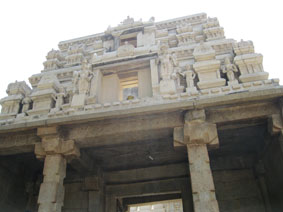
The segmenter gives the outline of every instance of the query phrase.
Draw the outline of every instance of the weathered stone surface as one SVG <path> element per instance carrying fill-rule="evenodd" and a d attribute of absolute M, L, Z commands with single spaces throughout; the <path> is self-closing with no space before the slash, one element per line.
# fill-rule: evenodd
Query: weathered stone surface
<path fill-rule="evenodd" d="M 194 205 L 194 210 L 199 212 L 204 211 L 219 212 L 218 204 L 215 193 L 215 189 L 212 175 L 210 167 L 208 153 L 206 144 L 192 144 L 188 145 L 187 144 L 189 162 L 190 164 L 190 172 L 192 188 L 193 197 Z"/>
<path fill-rule="evenodd" d="M 63 206 L 64 202 L 64 197 L 65 189 L 64 191 L 63 181 L 66 175 L 66 161 L 63 157 L 62 155 L 47 155 L 45 158 L 44 168 L 43 173 L 44 177 L 43 182 L 40 187 L 40 190 L 38 200 L 39 208 L 38 212 L 46 212 L 61 211 L 61 207 Z"/>
<path fill-rule="evenodd" d="M 30 77 L 31 89 L 23 82 L 16 82 L 9 85 L 7 92 L 8 96 L 0 100 L 2 107 L 0 118 L 0 164 L 14 176 L 14 171 L 2 161 L 2 155 L 7 155 L 34 152 L 37 158 L 44 159 L 43 181 L 38 192 L 41 177 L 39 173 L 42 167 L 33 167 L 31 161 L 20 160 L 16 161 L 24 172 L 21 182 L 30 179 L 27 183 L 28 202 L 26 208 L 22 207 L 23 203 L 13 205 L 16 196 L 8 192 L 10 199 L 0 198 L 4 203 L 0 210 L 13 211 L 36 210 L 36 205 L 32 202 L 38 194 L 39 212 L 77 212 L 126 210 L 125 199 L 130 198 L 140 201 L 167 197 L 174 194 L 176 198 L 182 199 L 185 212 L 192 211 L 193 204 L 195 211 L 225 211 L 264 211 L 273 210 L 282 211 L 280 186 L 282 182 L 282 106 L 279 100 L 283 95 L 283 90 L 278 79 L 268 79 L 268 73 L 263 70 L 262 63 L 263 55 L 255 53 L 252 42 L 239 42 L 225 38 L 223 29 L 216 18 L 209 18 L 203 13 L 155 23 L 153 18 L 144 22 L 129 17 L 116 27 L 110 27 L 102 33 L 65 41 L 59 43 L 59 50 L 51 50 L 47 55 L 43 71 Z M 23 194 L 23 184 L 19 190 L 11 186 L 11 181 L 4 179 L 12 189 Z M 258 171 L 258 160 L 263 161 L 265 171 Z M 154 204 L 156 211 L 164 211 L 162 204 Z M 140 209 L 149 210 L 148 206 L 143 205 Z M 68 191 L 65 196 L 63 181 Z M 66 169 L 66 163 L 70 162 L 70 168 Z M 174 140 L 175 150 L 172 144 L 172 134 Z M 35 182 L 29 182 L 35 179 L 40 179 Z M 5 194 L 6 187 L 2 186 Z"/>

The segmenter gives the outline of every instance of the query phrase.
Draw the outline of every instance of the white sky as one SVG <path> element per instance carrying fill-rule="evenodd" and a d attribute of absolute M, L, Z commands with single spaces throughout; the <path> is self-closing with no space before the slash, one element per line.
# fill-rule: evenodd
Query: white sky
<path fill-rule="evenodd" d="M 0 92 L 0 98 L 6 96 L 5 92 L 8 84 L 16 80 L 20 81 L 24 80 L 28 83 L 28 78 L 32 75 L 40 72 L 43 68 L 42 64 L 45 60 L 46 53 L 53 48 L 58 49 L 57 45 L 61 41 L 97 33 L 105 31 L 109 25 L 116 26 L 129 15 L 137 20 L 141 18 L 145 21 L 154 16 L 156 21 L 160 21 L 198 13 L 205 12 L 210 17 L 217 17 L 225 31 L 226 38 L 250 40 L 254 42 L 256 52 L 264 54 L 264 70 L 270 73 L 270 78 L 280 78 L 283 82 L 283 74 L 281 69 L 283 58 L 283 25 L 282 0 L 236 0 L 232 1 L 226 0 L 196 0 L 192 1 L 188 0 L 157 0 L 104 0 L 100 1 L 90 0 L 50 0 L 46 1 L 38 0 L 1 0 L 0 5 L 0 59 L 1 63 Z"/>

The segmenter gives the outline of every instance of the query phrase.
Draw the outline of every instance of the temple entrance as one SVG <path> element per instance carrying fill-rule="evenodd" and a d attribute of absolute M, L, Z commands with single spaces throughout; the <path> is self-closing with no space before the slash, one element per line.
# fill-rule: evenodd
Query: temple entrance
<path fill-rule="evenodd" d="M 174 200 L 162 201 L 156 202 L 152 202 L 148 203 L 140 204 L 129 205 L 127 212 L 149 212 L 147 211 L 156 212 L 183 212 L 182 201 L 181 199 L 178 199 Z"/>
<path fill-rule="evenodd" d="M 117 211 L 126 212 L 184 212 L 183 207 L 182 194 L 180 193 L 171 193 L 169 194 L 159 194 L 144 196 L 129 197 L 123 198 L 118 198 L 117 201 Z"/>

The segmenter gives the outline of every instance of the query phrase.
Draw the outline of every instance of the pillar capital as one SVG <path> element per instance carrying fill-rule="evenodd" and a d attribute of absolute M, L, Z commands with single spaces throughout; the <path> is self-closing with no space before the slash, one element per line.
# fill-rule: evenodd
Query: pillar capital
<path fill-rule="evenodd" d="M 208 123 L 203 121 L 197 120 L 199 121 L 194 121 L 186 123 L 185 122 L 184 129 L 184 142 L 188 145 L 206 144 L 212 147 L 217 147 L 219 143 L 217 129 L 216 124 Z"/>
<path fill-rule="evenodd" d="M 218 137 L 217 128 L 216 124 L 206 122 L 205 110 L 195 110 L 191 111 L 188 111 L 185 115 L 185 122 L 183 127 L 178 127 L 174 128 L 174 144 L 189 145 L 201 145 L 206 144 L 210 146 L 211 147 L 218 147 L 219 143 Z"/>
<path fill-rule="evenodd" d="M 45 127 L 43 128 L 38 128 L 37 135 L 41 137 L 42 138 L 42 142 L 35 145 L 35 153 L 37 158 L 41 159 L 46 157 L 46 155 L 52 155 L 59 154 L 66 158 L 67 160 L 71 160 L 75 158 L 80 156 L 80 151 L 78 147 L 76 145 L 74 140 L 64 140 L 62 136 L 59 131 L 58 127 Z"/>

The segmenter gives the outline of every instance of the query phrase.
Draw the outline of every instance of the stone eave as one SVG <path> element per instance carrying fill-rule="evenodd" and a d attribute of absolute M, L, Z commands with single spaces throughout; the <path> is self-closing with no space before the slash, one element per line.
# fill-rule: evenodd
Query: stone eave
<path fill-rule="evenodd" d="M 104 60 L 93 63 L 92 62 L 92 66 L 95 68 L 99 68 L 100 67 L 105 68 L 107 66 L 115 64 L 116 65 L 120 63 L 127 62 L 132 62 L 136 60 L 144 60 L 142 59 L 148 60 L 153 57 L 156 57 L 157 55 L 157 53 L 155 52 L 151 52 L 149 53 L 139 55 L 129 56 L 128 56 L 110 59 L 108 60 Z"/>
<path fill-rule="evenodd" d="M 163 25 L 174 23 L 181 23 L 182 21 L 189 20 L 194 20 L 201 19 L 201 17 L 205 17 L 208 15 L 205 13 L 197 13 L 199 14 L 195 14 L 187 16 L 179 17 L 181 18 L 169 19 L 164 21 L 156 22 L 155 25 L 157 28 L 161 28 L 162 24 Z"/>
<path fill-rule="evenodd" d="M 178 100 L 173 100 L 163 103 L 153 102 L 153 104 L 142 106 L 133 106 L 129 108 L 113 109 L 106 110 L 102 111 L 82 111 L 75 114 L 59 117 L 45 117 L 41 119 L 30 120 L 18 123 L 14 123 L 6 125 L 0 127 L 0 133 L 6 133 L 12 131 L 24 130 L 34 128 L 45 126 L 56 125 L 64 125 L 87 122 L 106 119 L 121 118 L 139 115 L 145 115 L 162 113 L 175 112 L 181 112 L 185 110 L 196 109 L 204 109 L 212 107 L 228 105 L 233 105 L 245 103 L 251 103 L 255 101 L 260 101 L 262 102 L 278 98 L 283 97 L 283 86 L 277 86 L 279 87 L 266 88 L 268 89 L 235 93 L 228 95 L 221 95 L 210 97 L 198 97 L 190 99 Z"/>
<path fill-rule="evenodd" d="M 76 38 L 63 41 L 59 42 L 58 47 L 59 45 L 59 47 L 67 44 L 68 45 L 73 43 L 82 42 L 86 41 L 87 40 L 101 37 L 105 35 L 105 34 L 103 31 L 102 33 L 98 33 L 86 36 L 84 36 Z"/>

